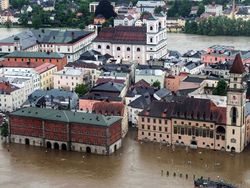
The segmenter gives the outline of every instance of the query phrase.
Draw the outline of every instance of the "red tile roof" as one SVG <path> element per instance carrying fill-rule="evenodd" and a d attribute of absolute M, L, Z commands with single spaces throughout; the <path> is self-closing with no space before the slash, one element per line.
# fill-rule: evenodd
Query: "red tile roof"
<path fill-rule="evenodd" d="M 35 68 L 35 71 L 39 73 L 40 74 L 52 68 L 56 67 L 56 65 L 49 63 L 45 63 Z"/>
<path fill-rule="evenodd" d="M 145 45 L 146 43 L 146 27 L 126 26 L 115 26 L 117 27 L 113 27 L 103 28 L 99 34 L 94 40 L 94 42 L 107 42 L 119 44 L 136 44 Z"/>
<path fill-rule="evenodd" d="M 150 107 L 144 110 L 140 113 L 141 116 L 145 116 L 154 117 L 164 118 L 164 117 L 169 119 L 172 118 L 177 118 L 189 120 L 205 121 L 210 122 L 215 122 L 219 124 L 226 124 L 226 108 L 224 107 L 217 107 L 212 101 L 208 99 L 188 98 L 180 98 L 180 99 L 173 102 L 153 101 L 150 105 Z"/>
<path fill-rule="evenodd" d="M 92 108 L 92 112 L 95 113 L 99 114 L 108 115 L 123 116 L 124 110 L 124 104 L 122 103 L 111 103 L 103 101 L 99 102 L 94 103 L 93 107 Z"/>
<path fill-rule="evenodd" d="M 14 91 L 18 89 L 19 88 L 7 82 L 0 82 L 0 93 L 4 93 L 9 94 Z"/>
<path fill-rule="evenodd" d="M 230 70 L 230 73 L 238 74 L 242 74 L 246 71 L 245 70 L 240 54 L 237 54 L 235 58 L 232 66 Z"/>

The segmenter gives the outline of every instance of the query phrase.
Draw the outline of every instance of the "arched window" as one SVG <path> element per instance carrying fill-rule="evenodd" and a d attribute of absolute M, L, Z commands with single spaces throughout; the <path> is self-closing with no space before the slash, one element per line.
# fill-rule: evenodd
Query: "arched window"
<path fill-rule="evenodd" d="M 127 47 L 127 51 L 130 51 L 130 47 Z"/>
<path fill-rule="evenodd" d="M 120 51 L 120 47 L 117 47 L 117 51 Z"/>
<path fill-rule="evenodd" d="M 101 49 L 101 45 L 98 45 L 98 49 Z"/>
<path fill-rule="evenodd" d="M 137 48 L 137 52 L 140 52 L 140 48 Z"/>
<path fill-rule="evenodd" d="M 107 44 L 106 49 L 110 49 L 110 46 L 108 45 Z"/>
<path fill-rule="evenodd" d="M 150 26 L 150 30 L 152 31 L 153 30 L 153 26 Z"/>
<path fill-rule="evenodd" d="M 231 110 L 231 116 L 232 124 L 235 124 L 237 119 L 238 114 L 237 109 L 236 107 L 232 107 Z"/>

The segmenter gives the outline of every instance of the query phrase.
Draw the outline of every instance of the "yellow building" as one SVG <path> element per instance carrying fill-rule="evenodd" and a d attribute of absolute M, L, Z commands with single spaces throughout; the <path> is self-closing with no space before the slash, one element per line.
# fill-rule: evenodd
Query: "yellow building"
<path fill-rule="evenodd" d="M 53 73 L 57 72 L 57 66 L 53 64 L 47 63 L 46 63 L 42 64 L 42 65 L 35 68 L 36 72 L 40 75 L 40 88 L 44 90 L 52 89 L 54 85 L 53 82 Z"/>

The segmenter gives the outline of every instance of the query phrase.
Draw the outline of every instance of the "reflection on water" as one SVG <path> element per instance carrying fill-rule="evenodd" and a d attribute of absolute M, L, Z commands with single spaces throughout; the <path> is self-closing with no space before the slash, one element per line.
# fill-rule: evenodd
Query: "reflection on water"
<path fill-rule="evenodd" d="M 47 150 L 43 148 L 14 144 L 10 144 L 9 153 L 6 145 L 2 145 L 0 149 L 0 187 L 69 187 L 120 187 L 124 188 L 131 187 L 176 187 L 180 188 L 187 187 L 193 187 L 192 181 L 193 175 L 215 178 L 219 177 L 236 184 L 240 185 L 239 187 L 250 187 L 250 148 L 246 149 L 242 154 L 233 155 L 228 153 L 205 150 L 191 150 L 187 152 L 184 148 L 175 148 L 175 152 L 169 147 L 154 143 L 140 143 L 135 140 L 136 136 L 136 132 L 132 131 L 125 140 L 123 148 L 113 155 L 109 156 L 88 155 L 83 153 Z M 172 177 L 175 171 L 177 177 Z M 179 178 L 180 173 L 184 176 Z M 188 174 L 188 179 L 185 178 L 186 174 Z M 169 170 L 169 176 L 166 175 Z M 163 169 L 163 174 L 160 173 Z"/>

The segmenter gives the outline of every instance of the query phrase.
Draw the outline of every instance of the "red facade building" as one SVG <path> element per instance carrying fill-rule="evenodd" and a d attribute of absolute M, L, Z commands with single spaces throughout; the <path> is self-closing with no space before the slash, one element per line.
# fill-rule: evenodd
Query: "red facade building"
<path fill-rule="evenodd" d="M 30 145 L 39 146 L 56 149 L 90 152 L 100 154 L 111 154 L 121 147 L 121 118 L 116 116 L 105 116 L 97 114 L 87 113 L 81 113 L 41 108 L 24 108 L 10 114 L 9 123 L 10 121 L 10 142 L 19 143 Z"/>
<path fill-rule="evenodd" d="M 39 66 L 45 63 L 49 63 L 53 64 L 57 66 L 57 71 L 62 70 L 67 63 L 67 57 L 62 54 L 57 53 L 53 52 L 47 53 L 49 52 L 32 52 L 20 51 L 16 51 L 12 53 L 5 56 L 3 61 L 0 62 L 1 67 L 2 66 L 11 67 L 17 67 L 34 68 Z"/>

